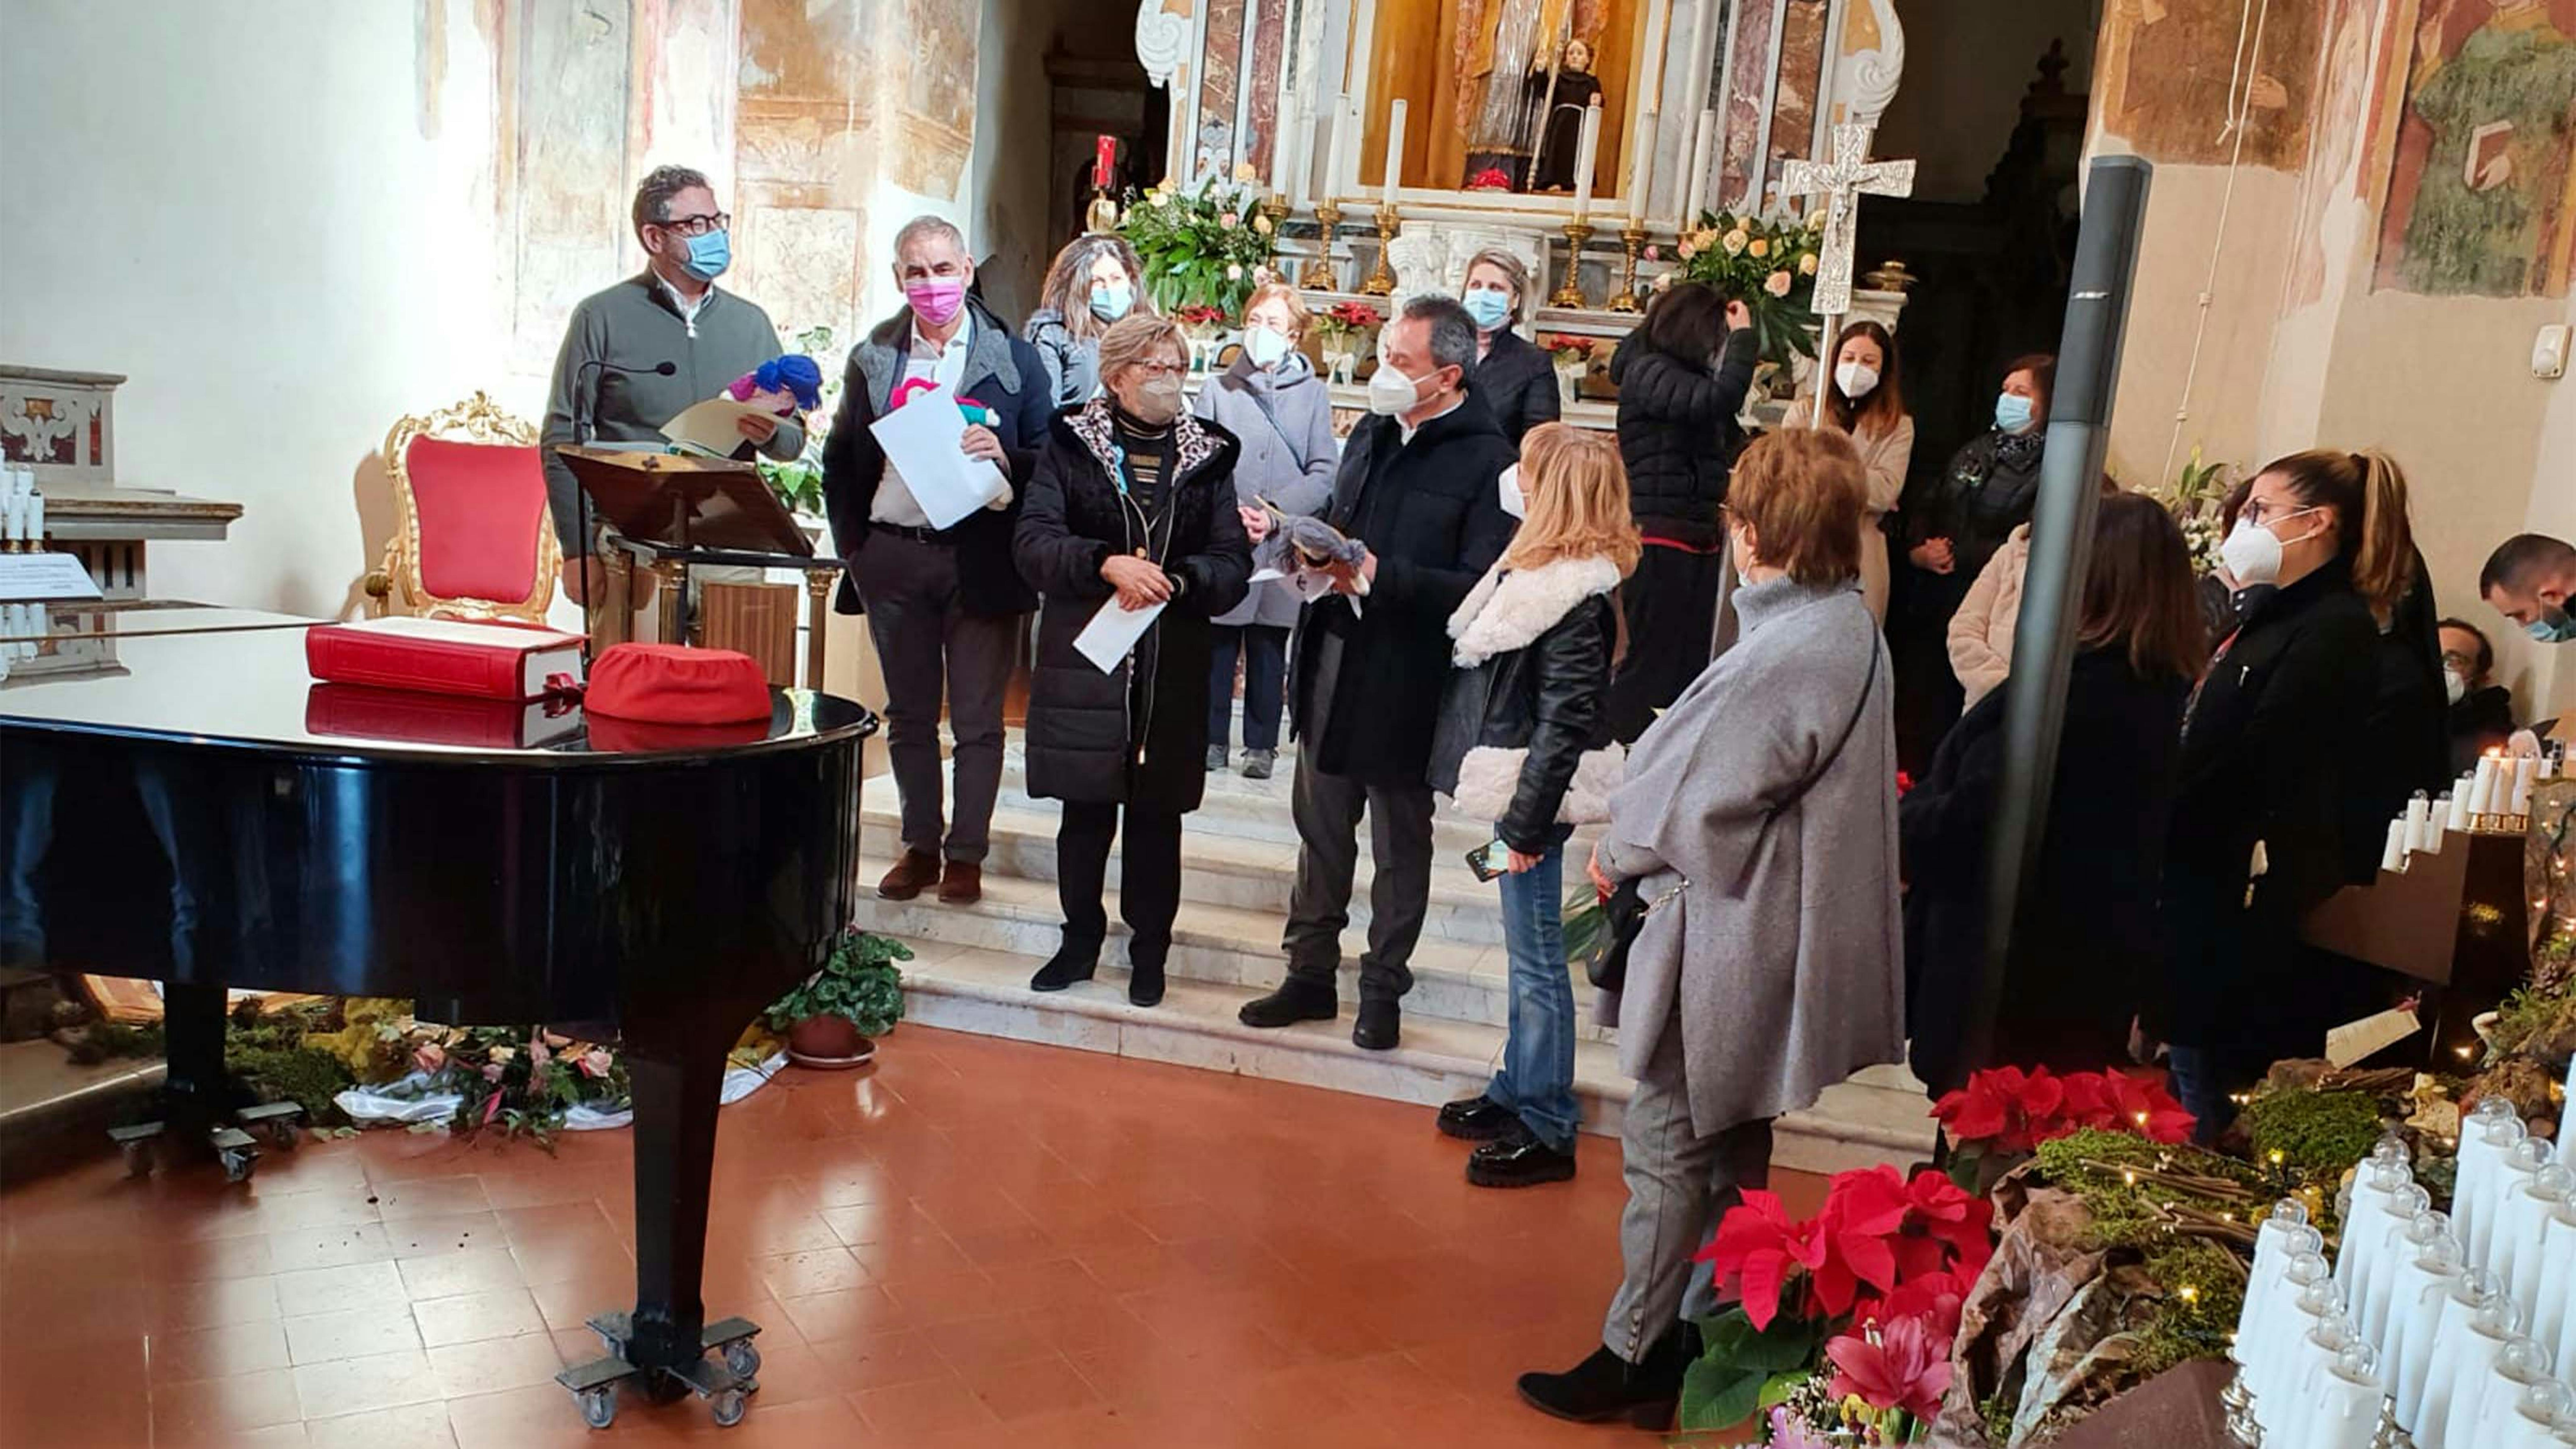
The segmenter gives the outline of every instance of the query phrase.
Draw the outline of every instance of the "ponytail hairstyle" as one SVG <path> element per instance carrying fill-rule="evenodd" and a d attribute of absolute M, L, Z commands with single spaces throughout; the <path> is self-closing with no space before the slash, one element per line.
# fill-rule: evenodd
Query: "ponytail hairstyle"
<path fill-rule="evenodd" d="M 2349 561 L 2354 587 L 2383 625 L 2416 581 L 2416 550 L 2411 534 L 2406 480 L 2395 461 L 2376 449 L 2357 452 L 2319 449 L 2291 454 L 2267 464 L 2259 473 L 2278 476 L 2291 494 L 2305 506 L 2331 508 L 2336 515 L 2338 552 Z"/>

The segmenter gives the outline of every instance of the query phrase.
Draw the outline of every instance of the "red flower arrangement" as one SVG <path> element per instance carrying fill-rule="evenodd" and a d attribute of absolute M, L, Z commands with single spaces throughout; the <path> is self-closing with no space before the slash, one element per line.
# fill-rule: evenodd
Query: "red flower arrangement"
<path fill-rule="evenodd" d="M 1186 326 L 1208 326 L 1221 324 L 1227 320 L 1227 313 L 1219 307 L 1207 305 L 1194 305 L 1180 308 L 1174 315 L 1175 320 Z"/>
<path fill-rule="evenodd" d="M 1596 352 L 1596 338 L 1559 333 L 1543 335 L 1539 340 L 1539 345 L 1550 354 L 1559 365 L 1589 361 Z"/>
<path fill-rule="evenodd" d="M 1955 1313 L 1947 1329 L 1920 1315 L 1899 1318 L 1863 1332 L 1836 1337 L 1826 1344 L 1825 1353 L 1835 1370 L 1829 1391 L 1838 1398 L 1855 1396 L 1878 1410 L 1901 1410 L 1926 1423 L 1937 1414 L 1952 1377 L 1950 1353 L 1957 1326 Z"/>
<path fill-rule="evenodd" d="M 1488 167 L 1476 172 L 1467 184 L 1467 189 L 1478 191 L 1511 191 L 1511 180 L 1506 172 L 1498 168 Z"/>
<path fill-rule="evenodd" d="M 1964 1192 L 1940 1173 L 1926 1169 L 1908 1183 L 1890 1166 L 1836 1174 L 1820 1213 L 1804 1222 L 1792 1222 L 1775 1193 L 1752 1189 L 1725 1215 L 1714 1238 L 1696 1257 L 1710 1264 L 1721 1288 L 1735 1291 L 1753 1328 L 1765 1330 L 1783 1310 L 1805 1319 L 1836 1319 L 1852 1313 L 1862 1322 L 1887 1317 L 1887 1301 L 1912 1307 L 1944 1287 L 1953 1292 L 1981 1271 L 1992 1252 L 1991 1205 Z M 1863 1299 L 1863 1284 L 1876 1291 Z"/>
<path fill-rule="evenodd" d="M 1960 1089 L 1943 1095 L 1930 1111 L 1957 1145 L 1988 1151 L 2024 1153 L 2044 1142 L 2088 1128 L 2131 1132 L 2162 1144 L 2186 1141 L 2196 1120 L 2159 1083 L 2115 1071 L 2077 1073 L 2058 1078 L 2042 1067 L 2027 1072 L 2008 1066 L 1978 1072 Z"/>

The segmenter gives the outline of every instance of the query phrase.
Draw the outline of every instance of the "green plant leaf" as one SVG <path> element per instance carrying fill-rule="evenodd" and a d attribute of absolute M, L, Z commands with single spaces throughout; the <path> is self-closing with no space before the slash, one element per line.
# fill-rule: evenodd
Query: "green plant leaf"
<path fill-rule="evenodd" d="M 1703 1358 L 1689 1365 L 1684 1375 L 1678 1422 L 1683 1431 L 1709 1431 L 1727 1429 L 1746 1421 L 1756 1412 L 1766 1375 Z"/>

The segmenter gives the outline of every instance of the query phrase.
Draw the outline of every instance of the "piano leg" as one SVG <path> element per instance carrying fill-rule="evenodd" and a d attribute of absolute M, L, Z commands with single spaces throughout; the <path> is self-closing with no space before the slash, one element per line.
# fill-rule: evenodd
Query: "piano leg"
<path fill-rule="evenodd" d="M 167 1076 L 164 1088 L 165 1120 L 192 1141 L 230 1116 L 232 1087 L 223 1063 L 228 990 L 221 986 L 166 984 L 163 993 Z"/>
<path fill-rule="evenodd" d="M 678 1368 L 701 1359 L 704 1316 L 701 1283 L 720 1090 L 730 1043 L 689 1042 L 658 1050 L 638 1041 L 630 1026 L 627 1042 L 634 1111 L 638 1285 L 626 1358 L 640 1369 Z"/>

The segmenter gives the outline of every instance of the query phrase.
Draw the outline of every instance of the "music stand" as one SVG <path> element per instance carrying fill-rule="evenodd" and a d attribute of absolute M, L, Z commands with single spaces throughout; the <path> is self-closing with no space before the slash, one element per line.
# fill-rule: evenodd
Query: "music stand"
<path fill-rule="evenodd" d="M 699 456 L 564 445 L 557 448 L 593 507 L 624 539 L 650 555 L 666 589 L 661 606 L 662 637 L 683 641 L 689 565 L 795 568 L 807 576 L 809 597 L 808 688 L 821 689 L 827 580 L 843 568 L 841 559 L 819 556 L 794 517 L 750 463 Z"/>

